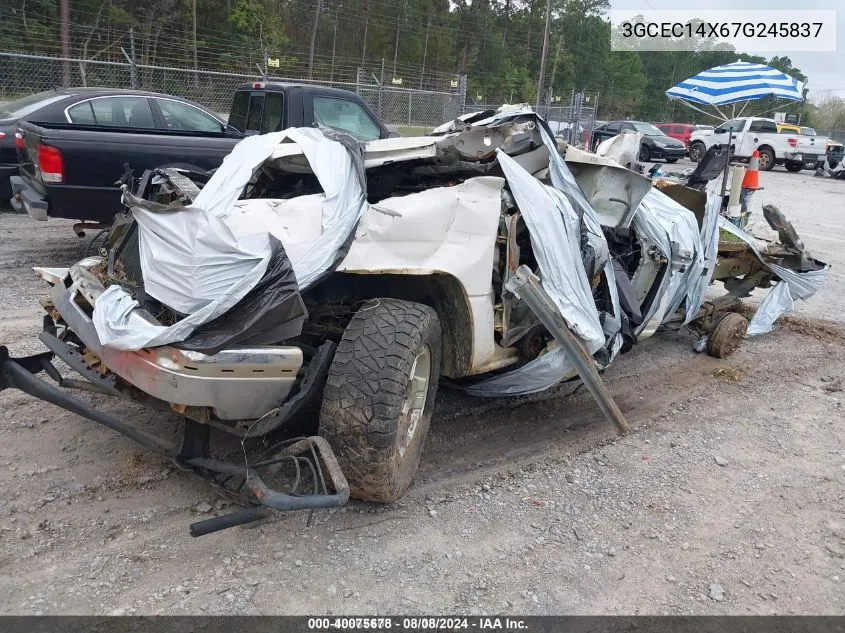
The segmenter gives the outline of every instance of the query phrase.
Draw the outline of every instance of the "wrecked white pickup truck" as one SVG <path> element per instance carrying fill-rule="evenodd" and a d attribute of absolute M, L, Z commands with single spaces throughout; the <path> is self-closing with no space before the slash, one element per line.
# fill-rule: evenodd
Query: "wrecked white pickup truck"
<path fill-rule="evenodd" d="M 0 347 L 0 388 L 16 387 L 128 435 L 244 500 L 248 509 L 192 525 L 195 536 L 260 518 L 267 510 L 341 506 L 350 497 L 387 502 L 401 497 L 417 470 L 440 378 L 477 396 L 530 394 L 580 376 L 605 412 L 623 430 L 625 421 L 597 377 L 617 356 L 662 327 L 688 327 L 698 333 L 700 349 L 724 357 L 739 347 L 749 322 L 730 309 L 755 288 L 774 286 L 751 322 L 753 332 L 765 331 L 794 298 L 808 299 L 819 286 L 827 266 L 813 259 L 776 208 L 766 214 L 781 241 L 763 244 L 720 217 L 721 197 L 682 184 L 654 183 L 610 159 L 556 144 L 543 120 L 525 107 L 466 117 L 440 127 L 430 137 L 378 140 L 363 145 L 328 131 L 296 129 L 243 139 L 212 176 L 165 169 L 146 172 L 133 192 L 124 186 L 125 217 L 119 217 L 101 253 L 64 269 L 35 269 L 50 287 L 42 339 L 50 352 L 14 360 Z M 106 393 L 184 415 L 182 445 L 174 446 L 68 395 L 61 387 Z M 209 432 L 212 427 L 246 438 L 284 438 L 247 463 L 210 457 Z M 705 302 L 705 291 L 715 278 L 725 282 L 727 297 Z M 50 362 L 56 356 L 85 379 L 65 379 Z M 34 376 L 44 370 L 59 387 Z M 288 476 L 279 490 L 271 484 Z"/>

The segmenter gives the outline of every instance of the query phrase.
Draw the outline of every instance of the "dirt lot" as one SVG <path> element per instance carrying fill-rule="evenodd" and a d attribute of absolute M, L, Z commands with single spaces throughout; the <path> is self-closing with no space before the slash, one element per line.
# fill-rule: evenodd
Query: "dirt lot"
<path fill-rule="evenodd" d="M 401 502 L 387 507 L 355 503 L 335 513 L 295 514 L 194 540 L 187 535 L 188 523 L 226 508 L 209 488 L 108 430 L 13 391 L 0 393 L 0 613 L 115 613 L 301 614 L 310 613 L 698 614 L 845 613 L 845 414 L 845 220 L 840 207 L 845 184 L 779 171 L 762 174 L 756 205 L 771 201 L 787 212 L 816 256 L 835 265 L 824 290 L 773 333 L 748 342 L 726 362 L 692 353 L 690 336 L 665 333 L 642 343 L 607 371 L 606 381 L 634 430 L 619 439 L 587 395 L 570 387 L 530 399 L 482 401 L 442 390 L 419 477 Z M 0 338 L 16 354 L 38 351 L 40 286 L 28 269 L 34 265 L 67 265 L 80 256 L 81 243 L 63 223 L 41 224 L 6 212 L 0 214 Z M 93 396 L 103 407 L 160 434 L 172 433 L 177 419 Z"/>

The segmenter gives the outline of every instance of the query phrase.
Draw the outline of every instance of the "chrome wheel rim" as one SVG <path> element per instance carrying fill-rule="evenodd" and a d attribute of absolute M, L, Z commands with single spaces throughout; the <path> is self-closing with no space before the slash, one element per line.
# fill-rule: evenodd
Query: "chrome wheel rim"
<path fill-rule="evenodd" d="M 425 408 L 431 375 L 431 355 L 429 346 L 424 346 L 418 353 L 413 362 L 409 374 L 409 380 L 407 384 L 402 406 L 398 440 L 399 444 L 398 450 L 400 458 L 403 458 L 410 447 L 418 431 Z"/>

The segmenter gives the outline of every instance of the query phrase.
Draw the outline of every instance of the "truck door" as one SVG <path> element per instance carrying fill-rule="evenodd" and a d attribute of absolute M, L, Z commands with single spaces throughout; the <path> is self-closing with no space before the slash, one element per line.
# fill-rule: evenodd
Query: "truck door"
<path fill-rule="evenodd" d="M 746 123 L 746 119 L 735 119 L 726 122 L 714 129 L 713 134 L 713 144 L 727 145 L 729 140 L 731 128 L 733 131 L 733 139 L 732 144 L 734 148 L 734 154 L 741 156 L 746 156 L 742 152 L 742 146 L 745 136 L 743 132 Z M 749 151 L 747 155 L 751 156 Z"/>
<path fill-rule="evenodd" d="M 748 131 L 744 134 L 741 149 L 737 154 L 744 157 L 749 156 L 763 144 L 767 141 L 777 149 L 779 145 L 777 138 L 772 142 L 769 135 L 778 135 L 777 126 L 775 122 L 761 119 L 756 120 L 751 120 Z M 782 156 L 777 156 L 777 158 L 782 158 Z"/>

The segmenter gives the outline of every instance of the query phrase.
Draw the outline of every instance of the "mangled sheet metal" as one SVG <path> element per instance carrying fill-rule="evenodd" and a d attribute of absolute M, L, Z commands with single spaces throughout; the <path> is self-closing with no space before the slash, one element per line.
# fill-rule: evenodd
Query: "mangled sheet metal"
<path fill-rule="evenodd" d="M 280 247 L 266 230 L 258 230 L 236 223 L 237 234 L 228 223 L 243 189 L 266 160 L 301 152 L 325 192 L 320 198 L 321 230 L 307 248 L 288 255 L 300 291 L 305 288 L 336 263 L 341 248 L 347 241 L 366 206 L 362 157 L 359 151 L 314 129 L 304 128 L 246 138 L 238 144 L 189 206 L 157 209 L 126 196 L 126 200 L 139 226 L 139 245 L 145 292 L 184 317 L 169 327 L 137 317 L 138 302 L 118 285 L 111 285 L 95 304 L 94 321 L 101 343 L 121 350 L 133 350 L 183 341 L 196 329 L 228 312 L 262 281 L 269 265 Z M 305 311 L 294 311 L 290 318 L 301 323 Z M 311 199 L 301 201 L 306 208 Z M 277 254 L 275 260 L 285 259 Z"/>

